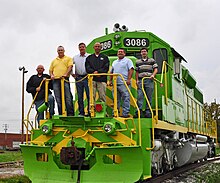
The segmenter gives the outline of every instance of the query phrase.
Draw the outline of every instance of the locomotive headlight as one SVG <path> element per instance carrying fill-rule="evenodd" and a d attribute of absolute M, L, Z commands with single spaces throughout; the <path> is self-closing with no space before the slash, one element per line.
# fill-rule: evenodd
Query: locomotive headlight
<path fill-rule="evenodd" d="M 44 124 L 41 128 L 42 132 L 45 134 L 47 134 L 51 132 L 51 128 L 49 124 Z"/>
<path fill-rule="evenodd" d="M 110 122 L 105 122 L 107 123 L 104 123 L 103 129 L 106 134 L 109 135 L 114 133 L 115 131 L 115 124 Z"/>
<path fill-rule="evenodd" d="M 120 34 L 115 34 L 114 38 L 115 40 L 119 40 L 121 38 Z"/>

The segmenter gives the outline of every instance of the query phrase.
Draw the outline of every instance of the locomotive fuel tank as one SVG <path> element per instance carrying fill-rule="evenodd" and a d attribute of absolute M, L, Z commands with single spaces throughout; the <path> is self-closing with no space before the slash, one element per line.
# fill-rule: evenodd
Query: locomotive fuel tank
<path fill-rule="evenodd" d="M 176 150 L 177 162 L 177 166 L 179 167 L 184 165 L 187 164 L 200 160 L 206 157 L 208 152 L 208 144 L 206 143 L 199 143 L 195 141 L 191 142 L 192 141 L 186 141 L 188 142 L 183 142 L 183 147 Z"/>

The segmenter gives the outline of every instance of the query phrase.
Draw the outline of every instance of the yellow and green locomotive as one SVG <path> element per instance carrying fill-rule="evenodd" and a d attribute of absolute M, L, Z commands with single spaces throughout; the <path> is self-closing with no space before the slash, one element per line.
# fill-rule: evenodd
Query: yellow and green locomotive
<path fill-rule="evenodd" d="M 46 109 L 46 119 L 40 121 L 40 126 L 35 128 L 30 121 L 30 109 L 24 122 L 27 132 L 31 134 L 31 140 L 26 139 L 26 143 L 21 145 L 24 161 L 24 170 L 26 175 L 34 182 L 58 182 L 95 182 L 110 182 L 114 183 L 119 182 L 135 182 L 145 180 L 150 178 L 154 175 L 158 175 L 186 164 L 211 157 L 215 155 L 215 141 L 217 137 L 217 133 L 216 122 L 208 119 L 203 107 L 203 95 L 196 84 L 196 80 L 186 67 L 181 64 L 187 61 L 174 49 L 167 43 L 157 36 L 150 32 L 140 31 L 128 31 L 126 26 L 120 27 L 117 23 L 114 28 L 114 33 L 109 34 L 107 28 L 105 35 L 94 39 L 87 47 L 87 53 L 93 53 L 93 46 L 95 42 L 100 42 L 102 46 L 102 52 L 108 56 L 111 63 L 117 59 L 117 52 L 120 47 L 126 49 L 126 57 L 130 58 L 135 65 L 136 60 L 140 57 L 140 50 L 143 46 L 148 48 L 148 55 L 156 60 L 158 65 L 158 72 L 154 81 L 154 91 L 152 104 L 150 110 L 152 114 L 152 118 L 146 118 L 141 115 L 136 103 L 137 93 L 137 89 L 134 75 L 132 80 L 131 89 L 127 88 L 129 91 L 131 100 L 130 117 L 126 118 L 120 117 L 117 107 L 117 95 L 115 95 L 113 101 L 112 90 L 117 91 L 117 77 L 123 77 L 118 74 L 113 74 L 114 85 L 107 87 L 106 95 L 107 103 L 94 102 L 92 95 L 92 82 L 94 74 L 89 74 L 88 77 L 90 89 L 90 116 L 77 116 L 77 102 L 75 101 L 76 116 L 66 116 L 65 107 L 63 107 L 63 115 L 56 115 L 50 118 Z M 62 98 L 63 106 L 65 106 L 64 93 L 64 88 L 62 88 Z M 138 118 L 132 117 L 137 109 L 138 111 Z M 150 103 L 145 92 L 144 92 L 146 102 Z M 44 101 L 48 101 L 48 95 L 46 92 Z M 61 87 L 64 80 L 65 79 L 61 79 Z M 45 87 L 49 81 L 45 80 Z M 112 74 L 107 73 L 108 77 Z"/>

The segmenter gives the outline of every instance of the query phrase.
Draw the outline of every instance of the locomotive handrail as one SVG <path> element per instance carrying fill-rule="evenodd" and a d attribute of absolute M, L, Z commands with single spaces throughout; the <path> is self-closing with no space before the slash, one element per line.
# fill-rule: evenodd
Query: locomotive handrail
<path fill-rule="evenodd" d="M 93 88 L 92 82 L 93 80 L 93 76 L 113 76 L 113 80 L 114 82 L 113 86 L 114 92 L 114 109 L 113 107 L 114 112 L 114 116 L 117 117 L 118 117 L 117 102 L 117 84 L 116 80 L 118 76 L 120 76 L 123 82 L 127 89 L 132 100 L 133 101 L 136 108 L 137 109 L 139 118 L 138 117 L 138 122 L 139 140 L 139 145 L 141 145 L 141 140 L 142 142 L 141 135 L 141 128 L 140 115 L 140 111 L 134 98 L 126 82 L 121 74 L 115 74 L 105 73 L 101 73 L 99 74 L 88 74 L 88 80 L 89 88 Z M 94 106 L 93 91 L 94 90 L 90 89 L 90 109 L 91 117 L 94 117 Z"/>
<path fill-rule="evenodd" d="M 215 135 L 216 137 L 216 133 L 212 132 L 212 131 L 216 131 L 216 124 L 215 120 L 211 120 L 210 118 L 210 121 L 204 121 L 204 116 L 205 118 L 204 114 L 205 110 L 204 111 L 204 106 L 200 105 L 201 109 L 202 107 L 203 113 L 203 117 L 201 123 L 201 125 L 198 125 L 198 120 L 197 123 L 197 129 L 196 129 L 198 133 L 198 127 L 200 126 L 202 128 L 202 132 L 210 135 Z M 190 127 L 189 110 L 189 97 L 191 100 L 191 102 L 193 102 L 197 105 L 199 105 L 199 103 L 194 99 L 190 96 L 188 94 L 185 83 L 184 85 L 185 87 L 185 91 L 187 98 L 187 117 L 188 125 L 188 129 L 192 129 Z M 191 130 L 194 130 L 194 123 L 193 110 L 192 113 L 192 119 L 193 129 Z M 208 130 L 208 125 L 209 123 L 211 127 L 211 131 L 209 131 Z M 197 109 L 196 111 L 196 117 L 197 115 Z M 205 124 L 207 126 L 204 126 L 204 122 Z M 214 121 L 214 125 L 212 124 Z M 193 106 L 192 107 L 193 109 Z"/>
<path fill-rule="evenodd" d="M 68 130 L 63 130 L 64 132 L 62 136 L 63 138 L 72 139 L 72 137 L 77 138 L 82 138 L 86 136 L 89 132 L 104 132 L 102 133 L 106 132 L 102 129 L 92 130 L 93 129 L 89 129 L 87 130 L 81 135 L 75 136 L 71 134 L 66 136 L 66 134 L 70 131 Z M 128 130 L 128 126 L 126 124 L 127 128 L 119 129 L 114 130 L 117 132 L 123 132 Z M 133 141 L 133 138 L 132 133 L 136 130 L 132 129 L 131 130 L 131 138 Z M 131 144 L 130 144 L 131 146 L 132 142 L 131 140 Z M 116 142 L 112 142 L 110 143 L 114 143 Z M 120 143 L 122 143 L 121 141 Z"/>
<path fill-rule="evenodd" d="M 189 96 L 186 88 L 186 86 L 184 83 L 185 88 L 184 86 L 185 90 L 185 91 L 187 98 L 187 117 L 188 125 L 188 129 L 191 129 L 190 126 L 189 111 L 189 97 L 191 100 L 192 109 L 193 107 L 192 101 L 196 103 L 194 104 L 198 104 L 198 102 L 193 99 L 193 98 Z M 193 128 L 192 128 L 194 131 L 194 121 L 193 118 L 194 120 L 193 112 L 192 110 L 192 120 Z M 202 128 L 204 133 L 204 130 L 203 127 L 204 129 L 203 125 L 204 121 L 202 121 Z"/>
<path fill-rule="evenodd" d="M 21 125 L 24 125 L 26 128 L 26 143 L 28 143 L 28 132 L 31 132 L 32 128 L 33 130 L 33 125 L 31 124 L 29 119 L 31 110 L 33 105 L 34 105 L 34 103 L 39 92 L 37 91 L 33 99 L 30 107 L 27 114 L 26 119 L 24 119 L 24 123 Z M 39 86 L 40 87 L 41 87 L 44 81 L 45 80 L 42 80 Z M 31 128 L 31 130 L 29 130 L 29 129 L 29 124 Z"/>
<path fill-rule="evenodd" d="M 33 99 L 27 114 L 26 119 L 24 119 L 24 123 L 26 120 L 26 124 L 25 122 L 24 124 L 26 128 L 26 143 L 28 143 L 28 132 L 32 133 L 32 131 L 30 131 L 34 128 L 33 126 L 30 122 L 30 114 L 32 107 L 33 106 L 37 96 L 39 92 L 37 91 L 33 98 Z M 38 87 L 41 87 L 43 83 L 44 81 L 45 83 L 45 102 L 48 102 L 48 89 L 49 81 L 52 79 L 43 79 Z M 46 119 L 50 118 L 49 117 L 49 112 L 46 111 Z M 35 126 L 36 128 L 36 123 L 37 113 L 35 116 Z M 29 124 L 31 128 L 31 130 L 29 130 L 29 129 Z M 56 79 L 58 79 L 57 77 Z"/>
<path fill-rule="evenodd" d="M 61 107 L 62 105 L 61 111 L 62 109 L 62 116 L 67 116 L 66 108 L 65 103 L 65 97 L 64 84 L 65 82 L 72 83 L 78 83 L 76 82 L 71 82 L 64 77 L 58 77 L 53 80 L 60 80 L 61 84 L 61 105 L 62 103 Z M 80 81 L 85 79 L 87 76 L 83 78 L 79 81 L 77 82 L 81 82 Z M 45 91 L 46 93 L 46 90 Z M 45 95 L 46 97 L 46 94 Z M 46 101 L 46 98 L 45 99 Z"/>
<path fill-rule="evenodd" d="M 153 79 L 154 81 L 154 85 L 155 91 L 154 89 L 155 97 L 155 109 L 156 113 L 155 117 L 154 114 L 148 98 L 144 89 L 144 80 L 146 79 L 150 79 L 150 77 L 143 77 L 142 80 L 142 90 L 144 94 L 145 98 L 151 112 L 152 120 L 152 147 L 148 148 L 145 149 L 147 150 L 151 150 L 155 147 L 154 140 L 154 122 L 158 123 L 158 106 L 157 91 L 157 82 L 160 83 L 160 81 L 155 78 Z"/>
<path fill-rule="evenodd" d="M 154 85 L 155 91 L 154 89 L 155 97 L 155 109 L 156 113 L 155 118 L 157 124 L 158 121 L 158 104 L 157 89 L 157 83 L 156 85 L 157 81 L 159 83 L 161 82 L 155 78 L 153 79 L 154 83 Z M 152 117 L 154 116 L 153 111 L 148 98 L 144 89 L 144 80 L 146 79 L 150 79 L 150 77 L 143 77 L 142 80 L 142 90 L 144 94 L 145 98 L 150 110 Z"/>
<path fill-rule="evenodd" d="M 163 76 L 165 75 L 164 79 L 165 87 L 165 104 L 168 105 L 168 94 L 167 79 L 167 74 L 166 76 L 167 70 L 167 66 L 171 69 L 173 70 L 173 67 L 169 65 L 166 61 L 163 61 L 162 68 L 161 78 L 160 83 L 161 85 L 163 82 Z"/>

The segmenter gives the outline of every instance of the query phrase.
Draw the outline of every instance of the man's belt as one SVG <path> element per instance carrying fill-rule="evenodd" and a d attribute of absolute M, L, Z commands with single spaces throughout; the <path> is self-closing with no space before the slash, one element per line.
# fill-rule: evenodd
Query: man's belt
<path fill-rule="evenodd" d="M 85 75 L 77 75 L 77 77 L 83 77 L 87 76 L 87 74 Z"/>

